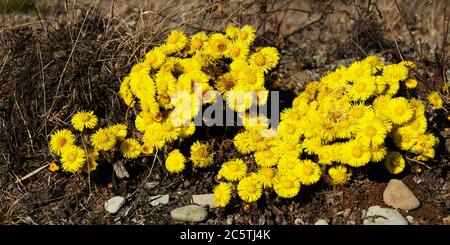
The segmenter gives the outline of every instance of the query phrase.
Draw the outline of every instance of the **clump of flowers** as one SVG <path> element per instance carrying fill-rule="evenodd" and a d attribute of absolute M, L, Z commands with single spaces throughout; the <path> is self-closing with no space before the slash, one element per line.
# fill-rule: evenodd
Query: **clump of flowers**
<path fill-rule="evenodd" d="M 125 104 L 136 111 L 134 123 L 137 132 L 127 139 L 127 127 L 121 124 L 95 129 L 99 121 L 93 112 L 82 111 L 74 115 L 71 121 L 75 130 L 80 131 L 78 136 L 68 129 L 59 130 L 50 137 L 50 149 L 57 156 L 61 156 L 61 166 L 64 171 L 72 172 L 96 170 L 99 153 L 120 151 L 125 158 L 133 159 L 143 155 L 153 155 L 159 150 L 166 153 L 164 166 L 171 174 L 178 174 L 190 165 L 195 168 L 214 168 L 216 161 L 211 142 L 197 140 L 188 146 L 189 156 L 183 155 L 184 150 L 174 148 L 176 144 L 194 135 L 196 128 L 193 121 L 200 113 L 203 106 L 216 103 L 219 95 L 223 97 L 228 108 L 240 113 L 244 129 L 234 136 L 233 143 L 240 156 L 221 162 L 217 177 L 221 181 L 214 189 L 214 196 L 219 207 L 226 207 L 236 195 L 249 204 L 274 191 L 280 198 L 292 198 L 298 195 L 303 186 L 316 184 L 322 180 L 332 185 L 343 185 L 349 182 L 352 175 L 352 169 L 363 167 L 370 163 L 383 164 L 391 174 L 401 173 L 409 160 L 426 161 L 434 157 L 437 138 L 427 130 L 425 111 L 426 105 L 416 98 L 401 96 L 406 89 L 409 95 L 419 82 L 409 76 L 409 71 L 415 67 L 414 63 L 408 61 L 386 65 L 375 55 L 347 66 L 342 66 L 322 76 L 319 81 L 312 81 L 293 101 L 291 107 L 283 110 L 280 116 L 280 123 L 277 128 L 269 128 L 269 120 L 265 116 L 248 113 L 249 107 L 267 104 L 269 92 L 265 86 L 269 72 L 277 66 L 279 58 L 278 51 L 272 47 L 254 47 L 255 29 L 249 26 L 240 28 L 229 26 L 224 33 L 198 33 L 190 37 L 178 30 L 171 31 L 165 42 L 149 51 L 141 61 L 134 65 L 121 83 L 119 93 Z M 435 92 L 427 97 L 433 109 L 443 108 L 441 97 Z"/>
<path fill-rule="evenodd" d="M 425 117 L 425 105 L 419 99 L 400 96 L 402 91 L 414 89 L 417 85 L 417 81 L 409 77 L 409 70 L 416 66 L 411 62 L 403 62 L 396 64 L 384 65 L 379 57 L 370 56 L 363 60 L 355 62 L 348 67 L 342 66 L 322 76 L 320 80 L 311 82 L 294 100 L 291 107 L 282 111 L 280 123 L 272 137 L 262 137 L 264 130 L 273 130 L 266 127 L 248 128 L 234 136 L 234 145 L 243 156 L 252 154 L 258 167 L 256 173 L 249 172 L 247 176 L 261 176 L 260 171 L 274 173 L 266 174 L 259 178 L 248 177 L 226 179 L 237 186 L 238 195 L 246 202 L 252 202 L 261 197 L 259 189 L 262 183 L 269 183 L 262 186 L 267 191 L 273 190 L 280 198 L 292 198 L 298 195 L 302 185 L 311 185 L 317 183 L 322 179 L 332 185 L 344 185 L 350 180 L 352 169 L 363 167 L 370 163 L 384 162 L 386 169 L 392 174 L 398 174 L 404 170 L 408 157 L 417 161 L 426 161 L 434 157 L 434 148 L 439 140 L 427 130 L 427 121 Z M 428 98 L 433 108 L 437 109 L 442 107 L 442 101 L 438 93 L 432 93 Z M 228 171 L 228 163 L 223 163 L 221 171 Z M 248 183 L 252 183 L 252 189 Z"/>

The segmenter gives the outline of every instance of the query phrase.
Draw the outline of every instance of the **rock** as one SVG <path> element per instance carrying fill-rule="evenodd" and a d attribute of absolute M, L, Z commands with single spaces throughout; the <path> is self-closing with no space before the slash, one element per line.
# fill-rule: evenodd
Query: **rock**
<path fill-rule="evenodd" d="M 413 193 L 401 180 L 391 179 L 388 184 L 383 194 L 384 201 L 386 204 L 395 208 L 399 208 L 405 210 L 412 210 L 417 208 L 420 206 L 420 202 Z"/>
<path fill-rule="evenodd" d="M 169 195 L 167 194 L 165 195 L 158 195 L 149 197 L 150 204 L 153 206 L 164 205 L 169 203 Z"/>
<path fill-rule="evenodd" d="M 233 225 L 234 221 L 233 216 L 232 215 L 228 215 L 227 219 L 226 220 L 226 224 L 229 225 Z"/>
<path fill-rule="evenodd" d="M 193 195 L 192 197 L 193 203 L 204 207 L 208 207 L 213 208 L 217 207 L 214 196 L 214 194 L 204 194 L 200 195 Z"/>
<path fill-rule="evenodd" d="M 123 205 L 125 202 L 125 198 L 121 196 L 116 196 L 112 198 L 111 198 L 105 202 L 104 206 L 107 212 L 111 213 L 112 214 L 116 213 Z"/>
<path fill-rule="evenodd" d="M 450 225 L 450 216 L 446 216 L 448 217 L 443 218 L 443 223 L 446 225 Z"/>
<path fill-rule="evenodd" d="M 205 208 L 202 207 L 197 205 L 189 205 L 183 207 L 177 208 L 171 211 L 171 217 L 176 220 L 180 221 L 195 222 L 199 222 L 203 221 L 207 218 L 208 214 L 208 213 Z"/>
<path fill-rule="evenodd" d="M 319 219 L 313 224 L 316 225 L 329 225 L 327 221 L 323 219 Z"/>
<path fill-rule="evenodd" d="M 160 183 L 155 181 L 153 182 L 151 182 L 145 183 L 144 188 L 148 190 L 152 189 L 158 185 Z"/>
<path fill-rule="evenodd" d="M 414 217 L 410 215 L 406 216 L 406 218 L 410 224 L 412 224 L 414 220 Z"/>
<path fill-rule="evenodd" d="M 364 225 L 408 225 L 408 222 L 397 210 L 388 208 L 382 208 L 379 206 L 373 206 L 369 208 L 367 212 L 366 217 L 363 221 Z"/>

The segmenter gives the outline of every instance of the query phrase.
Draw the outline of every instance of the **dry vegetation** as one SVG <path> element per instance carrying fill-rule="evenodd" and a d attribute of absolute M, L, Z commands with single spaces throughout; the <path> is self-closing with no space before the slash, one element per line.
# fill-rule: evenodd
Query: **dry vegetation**
<path fill-rule="evenodd" d="M 121 80 L 135 63 L 153 46 L 162 42 L 172 28 L 179 28 L 189 33 L 200 31 L 223 31 L 228 24 L 250 24 L 258 29 L 257 44 L 276 46 L 281 54 L 280 65 L 275 75 L 281 77 L 282 103 L 289 104 L 294 94 L 302 89 L 307 82 L 317 78 L 324 72 L 370 54 L 382 55 L 388 63 L 414 59 L 418 66 L 414 74 L 419 81 L 419 95 L 423 99 L 430 90 L 437 90 L 442 94 L 448 111 L 448 92 L 443 88 L 450 76 L 448 34 L 450 8 L 445 1 L 287 1 L 155 1 L 88 1 L 74 0 L 58 1 L 42 0 L 20 12 L 20 7 L 5 7 L 6 0 L 0 0 L 0 121 L 0 207 L 0 223 L 57 224 L 139 223 L 152 224 L 174 223 L 170 220 L 169 209 L 190 203 L 190 195 L 211 192 L 214 185 L 212 172 L 187 173 L 182 179 L 171 178 L 158 161 L 151 170 L 152 159 L 118 162 L 128 170 L 130 178 L 117 178 L 111 163 L 105 162 L 97 172 L 89 176 L 50 172 L 46 168 L 25 179 L 22 177 L 54 160 L 48 149 L 48 136 L 57 129 L 67 127 L 70 116 L 80 109 L 94 110 L 104 124 L 119 122 L 133 124 L 128 115 L 132 114 L 119 98 L 117 93 Z M 278 200 L 245 210 L 241 204 L 222 210 L 213 210 L 207 223 L 224 225 L 229 218 L 236 224 L 276 224 L 313 223 L 317 217 L 328 217 L 334 224 L 346 224 L 350 219 L 360 223 L 361 210 L 382 201 L 380 197 L 388 179 L 380 176 L 377 166 L 363 169 L 349 186 L 334 188 L 323 186 L 308 188 L 294 202 Z M 450 209 L 450 189 L 448 167 L 449 128 L 446 112 L 428 112 L 434 123 L 431 128 L 441 141 L 436 158 L 419 175 L 414 168 L 398 177 L 411 186 L 423 203 L 420 209 L 411 212 L 417 223 L 440 224 Z M 126 196 L 127 204 L 115 217 L 104 212 L 103 202 L 115 194 Z M 146 198 L 159 193 L 170 193 L 171 203 L 163 207 L 151 207 Z M 232 146 L 226 140 L 215 149 L 225 155 Z M 353 211 L 347 217 L 335 214 L 348 207 Z M 146 189 L 145 184 L 151 181 L 158 181 L 158 188 Z M 423 184 L 416 184 L 420 178 Z"/>

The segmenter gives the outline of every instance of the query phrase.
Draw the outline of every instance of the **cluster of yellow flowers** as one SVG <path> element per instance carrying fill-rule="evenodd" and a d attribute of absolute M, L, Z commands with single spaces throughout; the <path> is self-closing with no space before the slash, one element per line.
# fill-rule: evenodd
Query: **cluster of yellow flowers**
<path fill-rule="evenodd" d="M 378 56 L 370 56 L 363 60 L 355 62 L 348 67 L 342 66 L 307 85 L 304 91 L 295 98 L 291 107 L 282 111 L 279 127 L 271 134 L 263 122 L 260 127 L 247 128 L 235 136 L 234 143 L 237 150 L 244 155 L 252 154 L 257 166 L 256 171 L 249 172 L 247 164 L 241 159 L 236 159 L 223 163 L 218 176 L 226 181 L 219 184 L 214 191 L 215 197 L 219 206 L 226 206 L 232 197 L 232 191 L 236 184 L 238 197 L 247 202 L 254 202 L 262 196 L 264 190 L 273 189 L 278 196 L 284 198 L 294 198 L 299 192 L 301 185 L 310 185 L 318 182 L 321 178 L 333 185 L 345 184 L 350 180 L 351 169 L 364 166 L 371 162 L 383 162 L 387 170 L 394 175 L 402 172 L 405 167 L 405 154 L 419 161 L 426 161 L 434 157 L 434 146 L 438 143 L 438 139 L 427 131 L 427 121 L 425 117 L 425 105 L 416 98 L 408 99 L 398 95 L 400 90 L 416 88 L 418 82 L 414 79 L 408 79 L 409 71 L 415 67 L 414 63 L 407 61 L 396 64 L 384 65 Z M 442 100 L 436 92 L 429 96 L 430 105 L 435 109 L 442 108 Z"/>
<path fill-rule="evenodd" d="M 92 112 L 80 111 L 73 116 L 71 122 L 74 129 L 80 132 L 79 138 L 81 142 L 79 147 L 76 143 L 77 138 L 73 132 L 67 129 L 58 130 L 51 135 L 50 144 L 50 150 L 57 156 L 61 156 L 61 164 L 64 171 L 71 172 L 77 172 L 82 170 L 88 173 L 96 169 L 98 164 L 99 151 L 109 151 L 113 150 L 117 142 L 120 142 L 120 149 L 125 157 L 135 158 L 140 155 L 141 150 L 139 144 L 135 139 L 129 138 L 125 138 L 127 134 L 127 127 L 122 124 L 117 124 L 109 126 L 105 128 L 101 128 L 94 132 L 89 136 L 84 134 L 85 130 L 92 130 L 98 125 L 98 117 Z M 57 171 L 59 168 L 54 162 L 50 167 L 50 171 Z"/>
<path fill-rule="evenodd" d="M 218 33 L 207 34 L 200 32 L 189 38 L 179 30 L 172 30 L 164 44 L 155 47 L 145 55 L 145 59 L 133 66 L 129 75 L 125 77 L 120 87 L 120 96 L 130 108 L 139 105 L 140 111 L 135 121 L 136 129 L 142 133 L 142 147 L 145 154 L 150 154 L 170 143 L 193 135 L 195 131 L 193 119 L 201 109 L 202 105 L 214 103 L 219 92 L 225 99 L 228 106 L 237 112 L 245 112 L 253 103 L 264 104 L 267 100 L 268 92 L 264 86 L 264 74 L 276 66 L 279 58 L 277 50 L 271 47 L 259 47 L 251 54 L 250 47 L 255 38 L 255 29 L 249 26 L 245 26 L 240 29 L 230 25 L 226 30 L 226 34 Z M 191 155 L 190 159 L 195 167 L 203 168 L 209 166 L 213 163 L 213 156 L 207 143 L 195 142 L 190 149 Z M 186 158 L 176 149 L 168 154 L 166 161 L 166 167 L 170 173 L 178 173 L 185 168 Z M 238 95 L 249 91 L 257 91 L 257 97 L 248 96 L 243 99 Z"/>
<path fill-rule="evenodd" d="M 417 161 L 426 161 L 434 157 L 434 147 L 439 140 L 427 130 L 427 121 L 425 117 L 425 105 L 419 99 L 402 97 L 400 91 L 415 89 L 418 81 L 409 77 L 409 71 L 415 67 L 414 62 L 406 61 L 385 66 L 379 57 L 370 56 L 347 67 L 342 66 L 307 85 L 304 91 L 295 98 L 291 107 L 282 111 L 278 129 L 269 128 L 269 119 L 263 116 L 252 116 L 246 111 L 253 105 L 267 104 L 268 92 L 264 85 L 266 74 L 277 65 L 279 58 L 277 50 L 271 47 L 257 47 L 251 52 L 256 30 L 247 25 L 240 29 L 230 25 L 224 33 L 198 33 L 190 38 L 180 31 L 174 29 L 163 44 L 153 48 L 145 55 L 145 59 L 133 66 L 129 75 L 124 78 L 119 91 L 120 96 L 129 107 L 139 109 L 134 123 L 138 133 L 136 138 L 127 138 L 127 126 L 119 124 L 97 129 L 88 136 L 83 133 L 85 129 L 92 130 L 97 126 L 98 119 L 92 112 L 80 111 L 72 117 L 73 128 L 81 132 L 82 147 L 76 145 L 77 138 L 69 129 L 58 130 L 51 136 L 50 147 L 54 155 L 61 156 L 62 169 L 69 172 L 90 171 L 96 169 L 99 152 L 120 150 L 125 158 L 135 158 L 141 155 L 150 155 L 168 144 L 193 136 L 195 129 L 193 118 L 198 115 L 203 105 L 215 103 L 219 95 L 223 96 L 228 107 L 243 114 L 244 130 L 234 136 L 234 145 L 238 152 L 247 157 L 230 159 L 222 164 L 217 176 L 222 182 L 214 188 L 214 196 L 219 207 L 225 207 L 236 193 L 244 202 L 256 202 L 266 192 L 274 191 L 281 198 L 293 198 L 298 194 L 302 185 L 313 185 L 322 179 L 333 185 L 345 184 L 350 180 L 352 168 L 362 167 L 371 162 L 382 162 L 390 173 L 397 174 L 403 171 L 408 157 Z M 195 141 L 190 147 L 190 157 L 185 157 L 178 148 L 169 152 L 165 160 L 165 167 L 171 174 L 184 171 L 187 162 L 191 162 L 193 167 L 204 168 L 214 164 L 214 155 L 209 142 Z M 431 93 L 428 99 L 433 109 L 441 109 L 443 102 L 438 93 Z M 58 166 L 51 166 L 56 171 Z"/>

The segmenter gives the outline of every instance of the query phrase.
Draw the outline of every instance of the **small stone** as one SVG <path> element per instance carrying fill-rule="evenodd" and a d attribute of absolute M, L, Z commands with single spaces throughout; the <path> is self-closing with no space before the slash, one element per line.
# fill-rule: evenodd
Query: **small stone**
<path fill-rule="evenodd" d="M 352 225 L 356 225 L 356 221 L 352 220 L 351 220 L 347 222 L 347 224 Z"/>
<path fill-rule="evenodd" d="M 344 218 L 348 218 L 349 217 L 351 213 L 351 209 L 350 208 L 346 208 L 343 213 Z"/>
<path fill-rule="evenodd" d="M 368 209 L 366 217 L 363 221 L 364 225 L 408 225 L 408 222 L 397 210 L 388 208 L 382 208 L 379 206 L 373 206 Z"/>
<path fill-rule="evenodd" d="M 111 198 L 105 202 L 104 206 L 107 212 L 111 213 L 112 214 L 116 213 L 123 205 L 125 202 L 125 198 L 121 196 L 116 196 L 112 198 Z"/>
<path fill-rule="evenodd" d="M 144 188 L 148 190 L 152 189 L 158 185 L 160 183 L 155 181 L 153 182 L 149 182 L 144 185 Z"/>
<path fill-rule="evenodd" d="M 199 222 L 203 221 L 207 218 L 208 214 L 208 213 L 205 208 L 202 207 L 197 205 L 189 205 L 183 207 L 177 208 L 171 211 L 171 217 L 176 220 L 180 221 L 193 222 Z"/>
<path fill-rule="evenodd" d="M 443 218 L 443 223 L 446 225 L 450 225 L 450 216 L 446 216 L 448 217 Z"/>
<path fill-rule="evenodd" d="M 226 220 L 226 224 L 229 225 L 233 225 L 234 220 L 232 215 L 229 215 Z"/>
<path fill-rule="evenodd" d="M 153 206 L 164 205 L 169 203 L 169 195 L 167 194 L 163 195 L 158 195 L 149 197 L 150 204 Z"/>
<path fill-rule="evenodd" d="M 192 197 L 193 203 L 204 207 L 208 207 L 213 208 L 217 207 L 217 205 L 215 201 L 214 194 L 202 194 L 200 195 L 193 195 Z"/>
<path fill-rule="evenodd" d="M 417 208 L 420 206 L 420 202 L 413 193 L 401 180 L 391 179 L 388 184 L 383 194 L 384 201 L 386 204 L 395 208 L 399 208 L 405 210 L 412 210 Z"/>
<path fill-rule="evenodd" d="M 319 219 L 313 224 L 316 225 L 329 225 L 327 221 L 323 219 Z"/>
<path fill-rule="evenodd" d="M 297 218 L 294 220 L 294 224 L 297 225 L 303 225 L 304 223 L 301 219 Z"/>
<path fill-rule="evenodd" d="M 406 216 L 406 218 L 410 224 L 412 224 L 414 220 L 414 217 L 410 215 Z"/>

